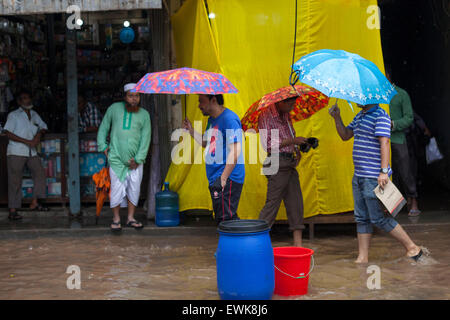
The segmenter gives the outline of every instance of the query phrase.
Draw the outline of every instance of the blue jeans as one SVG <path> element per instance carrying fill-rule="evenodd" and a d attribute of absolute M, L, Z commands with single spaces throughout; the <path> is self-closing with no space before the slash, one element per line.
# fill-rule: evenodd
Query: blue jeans
<path fill-rule="evenodd" d="M 366 178 L 354 176 L 352 182 L 354 202 L 354 215 L 357 226 L 357 233 L 373 233 L 373 225 L 389 233 L 393 229 L 398 225 L 397 221 L 389 216 L 385 216 L 380 202 L 373 191 L 378 184 L 377 178 Z"/>

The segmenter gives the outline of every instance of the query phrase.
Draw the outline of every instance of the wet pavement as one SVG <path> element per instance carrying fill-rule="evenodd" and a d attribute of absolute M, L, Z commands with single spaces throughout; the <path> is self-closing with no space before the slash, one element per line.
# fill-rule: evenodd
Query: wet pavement
<path fill-rule="evenodd" d="M 208 216 L 187 216 L 182 226 L 173 228 L 159 228 L 150 221 L 146 221 L 146 227 L 141 231 L 125 228 L 120 235 L 112 235 L 107 227 L 111 217 L 105 211 L 97 226 L 92 212 L 85 215 L 82 219 L 69 219 L 63 210 L 43 214 L 25 213 L 24 221 L 11 223 L 6 218 L 6 212 L 0 214 L 0 299 L 218 299 L 214 253 L 217 247 L 218 235 L 213 221 Z M 416 263 L 404 257 L 405 252 L 397 242 L 382 232 L 376 232 L 372 241 L 369 264 L 360 266 L 353 264 L 357 254 L 357 244 L 354 224 L 336 225 L 316 225 L 316 239 L 310 242 L 305 231 L 304 246 L 315 250 L 315 266 L 309 281 L 309 291 L 307 295 L 289 299 L 450 299 L 450 239 L 449 235 L 450 211 L 423 212 L 420 217 L 413 220 L 403 213 L 397 218 L 416 243 L 427 248 L 430 253 Z M 271 234 L 274 246 L 289 246 L 292 240 L 285 226 L 276 225 Z M 69 276 L 66 271 L 70 265 L 77 265 L 81 271 L 81 290 L 68 290 L 66 283 Z M 381 270 L 381 290 L 371 290 L 367 288 L 368 265 L 377 265 Z M 140 220 L 145 220 L 144 212 L 137 214 Z"/>

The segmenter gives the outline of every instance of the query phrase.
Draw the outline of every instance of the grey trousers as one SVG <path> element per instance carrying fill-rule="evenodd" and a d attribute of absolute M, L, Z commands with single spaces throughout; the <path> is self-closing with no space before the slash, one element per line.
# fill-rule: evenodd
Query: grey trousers
<path fill-rule="evenodd" d="M 409 153 L 408 151 L 408 147 L 406 143 L 403 144 L 391 143 L 392 154 L 392 158 L 394 174 L 394 178 L 398 180 L 403 185 L 407 197 L 416 198 L 418 197 L 415 177 L 411 170 Z"/>
<path fill-rule="evenodd" d="M 33 198 L 46 198 L 46 178 L 44 169 L 42 165 L 41 160 L 38 156 L 31 157 L 15 156 L 7 156 L 8 178 L 8 206 L 12 209 L 17 209 L 21 208 L 22 202 L 22 179 L 24 166 L 27 165 L 32 175 L 34 184 L 33 193 Z"/>
<path fill-rule="evenodd" d="M 291 159 L 280 156 L 279 165 L 279 171 L 273 175 L 267 175 L 268 181 L 267 197 L 265 205 L 259 215 L 259 219 L 266 220 L 271 228 L 274 223 L 282 200 L 283 200 L 286 208 L 287 216 L 290 230 L 302 230 L 306 227 L 303 224 L 303 202 L 298 173 L 296 169 L 296 161 Z"/>

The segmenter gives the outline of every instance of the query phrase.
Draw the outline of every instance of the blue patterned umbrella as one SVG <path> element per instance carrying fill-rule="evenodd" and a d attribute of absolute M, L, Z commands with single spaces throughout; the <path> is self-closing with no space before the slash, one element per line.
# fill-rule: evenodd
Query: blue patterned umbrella
<path fill-rule="evenodd" d="M 293 65 L 293 71 L 297 78 L 294 82 L 298 81 L 307 84 L 320 91 L 329 97 L 333 97 L 343 99 L 354 102 L 361 105 L 376 104 L 382 103 L 389 104 L 390 101 L 397 93 L 393 86 L 382 73 L 374 63 L 356 54 L 350 53 L 343 50 L 336 50 L 322 49 L 304 56 Z"/>

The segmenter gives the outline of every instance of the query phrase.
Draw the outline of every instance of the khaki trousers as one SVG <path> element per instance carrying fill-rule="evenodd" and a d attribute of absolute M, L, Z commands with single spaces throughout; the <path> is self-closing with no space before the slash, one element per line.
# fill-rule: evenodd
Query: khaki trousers
<path fill-rule="evenodd" d="M 46 181 L 45 172 L 40 159 L 38 156 L 31 157 L 17 156 L 11 155 L 7 157 L 8 179 L 8 206 L 12 209 L 20 209 L 22 204 L 22 179 L 24 166 L 27 165 L 32 175 L 34 184 L 33 191 L 33 198 L 46 198 Z"/>
<path fill-rule="evenodd" d="M 289 225 L 289 230 L 302 230 L 306 227 L 303 224 L 303 200 L 299 180 L 299 176 L 296 167 L 296 160 L 281 156 L 279 157 L 279 169 L 277 173 L 273 175 L 267 175 L 268 182 L 266 204 L 260 213 L 259 218 L 267 221 L 271 228 L 275 220 L 282 200 L 283 200 L 286 208 Z"/>

